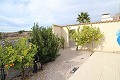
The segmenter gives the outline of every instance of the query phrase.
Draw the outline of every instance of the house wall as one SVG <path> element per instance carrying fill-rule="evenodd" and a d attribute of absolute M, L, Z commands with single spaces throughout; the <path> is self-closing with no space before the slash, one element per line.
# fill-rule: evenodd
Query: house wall
<path fill-rule="evenodd" d="M 64 47 L 67 47 L 65 48 L 69 47 L 69 36 L 68 31 L 66 27 L 56 26 L 58 25 L 52 25 L 52 29 L 55 34 L 60 38 L 61 38 L 61 35 L 65 40 Z"/>
<path fill-rule="evenodd" d="M 120 21 L 116 21 L 118 22 L 104 22 L 96 23 L 88 24 L 88 26 L 92 26 L 91 25 L 94 27 L 99 27 L 101 31 L 102 33 L 103 31 L 104 37 L 104 38 L 101 42 L 101 44 L 97 45 L 96 46 L 94 42 L 92 46 L 92 44 L 87 46 L 89 47 L 87 48 L 94 48 L 94 50 L 101 51 L 111 51 L 109 52 L 113 51 L 111 52 L 116 51 L 120 51 L 120 46 L 117 42 L 117 40 L 118 36 L 116 35 L 118 30 L 120 30 Z M 70 47 L 69 44 L 69 36 L 68 32 L 65 27 L 61 27 L 63 28 L 60 30 L 62 30 L 62 34 L 60 35 L 64 36 L 66 44 L 65 42 L 65 45 L 66 47 Z M 77 29 L 78 27 L 79 26 L 81 27 L 85 25 L 70 25 L 69 24 L 70 29 Z M 58 34 L 59 30 L 58 32 L 59 28 L 57 31 L 57 28 L 55 28 L 55 32 L 57 32 Z M 53 26 L 55 27 L 57 26 Z"/>
<path fill-rule="evenodd" d="M 52 25 L 53 34 L 54 32 L 55 34 L 56 35 L 60 38 L 62 34 L 62 27 L 56 26 L 57 25 Z"/>
<path fill-rule="evenodd" d="M 66 27 L 63 27 L 62 30 L 62 36 L 63 36 L 65 40 L 65 44 L 64 45 L 65 47 L 69 47 L 69 35 L 68 31 Z"/>
<path fill-rule="evenodd" d="M 111 22 L 113 23 L 108 23 L 94 24 L 91 26 L 95 27 L 99 27 L 100 29 L 103 33 L 105 37 L 105 38 L 102 45 L 98 46 L 99 47 L 95 49 L 97 50 L 104 51 L 120 51 L 120 46 L 117 42 L 117 40 L 118 36 L 116 34 L 117 32 L 120 28 L 120 22 Z"/>

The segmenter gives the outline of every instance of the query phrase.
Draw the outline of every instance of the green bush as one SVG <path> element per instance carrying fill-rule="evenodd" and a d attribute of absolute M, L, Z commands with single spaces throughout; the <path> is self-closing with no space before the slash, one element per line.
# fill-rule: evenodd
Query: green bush
<path fill-rule="evenodd" d="M 22 80 L 24 80 L 24 72 L 25 68 L 30 67 L 28 66 L 32 66 L 34 58 L 33 58 L 36 53 L 37 53 L 37 49 L 36 45 L 34 45 L 31 43 L 29 43 L 27 38 L 22 38 L 13 42 L 15 43 L 13 44 L 12 45 L 11 41 L 7 40 L 2 41 L 2 45 L 0 45 L 0 65 L 3 69 L 7 70 L 11 67 L 13 67 L 20 70 L 22 74 L 21 79 Z M 3 75 L 5 72 L 2 72 L 5 70 L 1 71 Z M 5 79 L 0 78 L 3 80 Z"/>
<path fill-rule="evenodd" d="M 61 36 L 60 41 L 61 46 L 64 50 L 64 46 L 65 40 L 63 36 Z"/>
<path fill-rule="evenodd" d="M 25 32 L 25 30 L 21 30 L 17 32 L 20 34 L 23 34 L 21 33 Z"/>
<path fill-rule="evenodd" d="M 13 63 L 15 60 L 15 53 L 14 55 L 15 51 L 12 44 L 7 40 L 5 40 L 1 42 L 3 43 L 0 45 L 0 68 L 3 64 L 4 69 L 7 70 L 9 69 L 11 64 L 13 64 Z"/>
<path fill-rule="evenodd" d="M 12 44 L 11 44 L 7 41 L 2 41 L 2 44 L 0 46 L 0 71 L 1 75 L 0 76 L 1 80 L 5 80 L 5 76 L 6 72 L 11 66 L 12 64 L 13 66 L 13 62 L 15 61 L 15 53 L 14 55 L 15 52 L 13 48 Z M 4 76 L 3 77 L 3 75 L 4 75 Z"/>
<path fill-rule="evenodd" d="M 20 39 L 14 44 L 14 48 L 15 52 L 14 54 L 16 58 L 14 62 L 15 66 L 13 67 L 21 71 L 22 74 L 21 79 L 22 80 L 24 80 L 25 76 L 25 72 L 24 74 L 25 68 L 26 68 L 33 65 L 33 62 L 34 58 L 33 58 L 36 53 L 37 53 L 37 49 L 36 45 L 34 45 L 31 43 L 29 43 L 27 38 L 22 38 Z"/>
<path fill-rule="evenodd" d="M 56 56 L 58 55 L 59 49 L 59 40 L 57 36 L 55 36 L 55 33 L 54 35 L 51 28 L 39 27 L 39 25 L 34 23 L 34 25 L 32 29 L 31 36 L 31 41 L 32 43 L 37 45 L 38 49 L 36 50 L 38 51 L 37 54 L 39 57 L 39 61 L 42 63 L 40 64 L 45 63 L 55 60 Z"/>
<path fill-rule="evenodd" d="M 95 28 L 88 26 L 83 26 L 83 30 L 82 28 L 79 36 L 80 41 L 79 39 L 78 44 L 79 45 L 84 45 L 92 43 L 94 41 L 95 42 L 99 42 L 102 37 L 103 37 L 103 34 L 101 32 L 99 28 Z"/>
<path fill-rule="evenodd" d="M 75 32 L 71 34 L 71 36 L 75 42 L 76 42 L 78 46 L 84 46 L 88 44 L 91 44 L 93 42 L 99 42 L 101 38 L 103 38 L 104 35 L 102 34 L 99 28 L 95 28 L 88 26 L 83 26 L 82 30 L 80 27 L 75 31 Z"/>

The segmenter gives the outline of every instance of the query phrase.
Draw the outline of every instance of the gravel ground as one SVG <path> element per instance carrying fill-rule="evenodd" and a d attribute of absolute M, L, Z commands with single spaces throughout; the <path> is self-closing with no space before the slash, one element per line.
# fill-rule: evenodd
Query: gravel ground
<path fill-rule="evenodd" d="M 76 51 L 75 48 L 74 46 L 74 48 L 60 49 L 59 53 L 61 54 L 56 60 L 47 64 L 44 68 L 44 70 L 39 72 L 30 78 L 29 80 L 65 80 L 69 78 L 73 73 L 70 73 L 71 70 L 75 67 L 80 67 L 84 62 L 85 61 L 88 59 L 91 53 L 87 51 Z M 83 58 L 85 59 L 80 59 Z"/>

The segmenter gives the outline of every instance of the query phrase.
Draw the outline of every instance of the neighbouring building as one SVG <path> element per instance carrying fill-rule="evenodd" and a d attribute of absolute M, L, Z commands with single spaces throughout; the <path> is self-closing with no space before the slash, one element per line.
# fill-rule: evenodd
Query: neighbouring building
<path fill-rule="evenodd" d="M 120 20 L 120 13 L 118 14 L 114 16 L 113 15 L 113 20 Z"/>
<path fill-rule="evenodd" d="M 104 13 L 106 14 L 102 14 L 102 16 L 101 21 L 112 21 L 113 19 L 110 15 L 110 13 Z"/>

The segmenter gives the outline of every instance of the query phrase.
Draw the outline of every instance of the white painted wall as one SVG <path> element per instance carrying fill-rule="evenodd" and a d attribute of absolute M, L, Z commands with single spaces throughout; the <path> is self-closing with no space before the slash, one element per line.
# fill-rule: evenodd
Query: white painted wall
<path fill-rule="evenodd" d="M 64 47 L 69 47 L 69 34 L 67 28 L 65 27 L 54 25 L 52 25 L 53 34 L 54 32 L 60 39 L 62 35 L 65 40 Z"/>
<path fill-rule="evenodd" d="M 104 51 L 111 51 L 109 52 L 114 51 L 120 51 L 120 46 L 117 42 L 117 38 L 116 33 L 120 28 L 120 21 L 115 21 L 117 22 L 110 22 L 104 23 L 106 22 L 100 23 L 93 23 L 92 26 L 95 27 L 99 27 L 100 29 L 104 34 L 105 38 L 103 44 L 102 44 L 98 46 L 95 45 L 95 43 L 93 47 L 96 48 L 93 50 Z M 62 35 L 61 32 L 61 31 L 59 31 L 61 29 L 56 26 L 52 26 L 54 27 L 54 30 L 52 30 L 56 33 L 54 34 L 59 34 L 60 35 L 61 33 L 62 37 L 63 35 L 65 39 L 65 46 L 68 47 L 69 47 L 69 35 L 67 30 L 66 27 L 62 27 L 62 30 L 61 28 L 62 32 Z M 78 26 L 82 26 L 81 27 L 85 25 L 77 25 L 77 26 L 72 25 L 73 26 L 69 26 L 71 30 L 72 29 L 77 29 L 78 27 Z M 87 47 L 92 48 L 92 46 L 90 45 Z M 91 26 L 91 24 L 87 24 L 90 26 Z"/>

